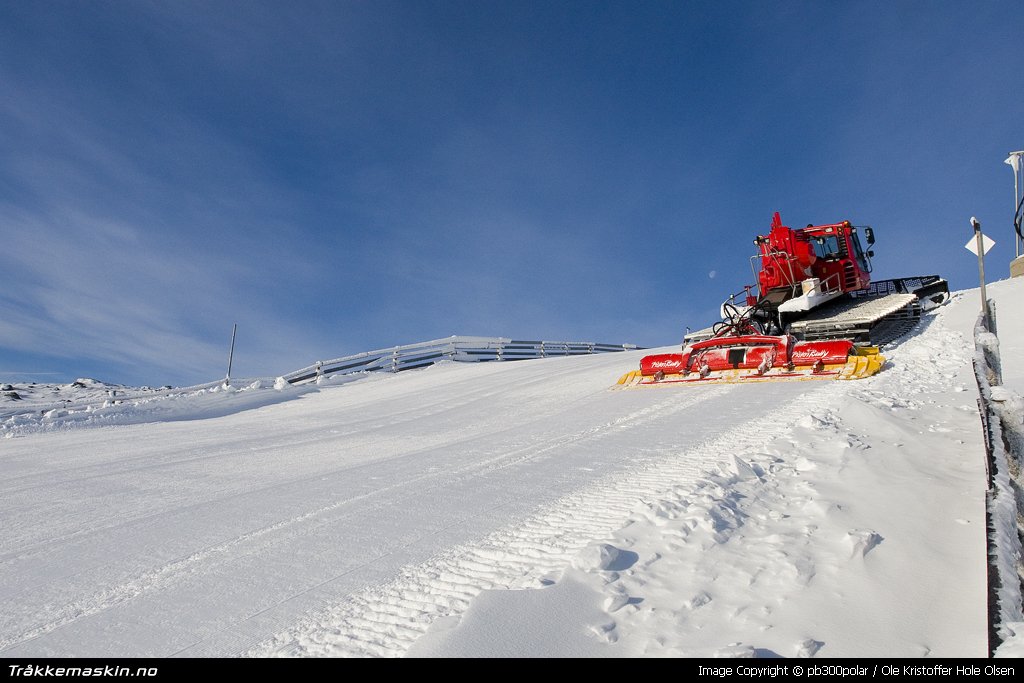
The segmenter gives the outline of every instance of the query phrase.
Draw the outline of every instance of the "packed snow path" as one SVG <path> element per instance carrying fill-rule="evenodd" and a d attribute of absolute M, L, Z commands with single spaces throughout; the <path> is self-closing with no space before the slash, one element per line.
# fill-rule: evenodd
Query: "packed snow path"
<path fill-rule="evenodd" d="M 401 655 L 428 630 L 463 614 L 483 589 L 539 587 L 557 582 L 604 538 L 618 542 L 619 552 L 599 571 L 629 570 L 622 586 L 600 574 L 619 598 L 602 602 L 585 642 L 606 647 L 624 633 L 629 654 L 652 652 L 634 641 L 652 634 L 636 623 L 644 611 L 628 608 L 609 622 L 607 615 L 625 606 L 668 604 L 639 572 L 670 550 L 708 580 L 716 573 L 700 553 L 721 545 L 720 561 L 735 563 L 736 575 L 779 572 L 747 591 L 704 611 L 693 653 L 718 652 L 746 622 L 734 618 L 758 600 L 803 600 L 806 619 L 825 598 L 852 556 L 888 557 L 886 567 L 913 560 L 901 543 L 941 546 L 920 561 L 940 565 L 908 577 L 918 603 L 885 606 L 886 590 L 876 599 L 886 621 L 911 632 L 889 654 L 984 655 L 984 489 L 980 437 L 970 384 L 970 341 L 957 329 L 935 324 L 894 351 L 894 365 L 869 381 L 608 391 L 618 374 L 635 367 L 642 352 L 476 366 L 451 364 L 304 393 L 284 402 L 226 415 L 221 401 L 209 419 L 25 433 L 0 441 L 0 580 L 0 655 L 11 656 Z M 899 481 L 911 520 L 891 528 L 844 528 L 840 539 L 814 537 L 814 529 L 831 505 L 814 484 L 848 506 L 842 478 L 826 478 L 824 467 L 855 472 L 854 484 L 876 487 L 860 454 L 873 447 Z M 771 531 L 771 562 L 757 570 L 756 550 L 743 559 L 741 537 Z M 618 531 L 644 517 L 667 535 L 634 532 L 630 551 Z M 685 629 L 658 636 L 669 654 L 687 654 Z M 845 416 L 881 426 L 874 436 L 855 437 L 842 422 Z M 752 473 L 768 483 L 747 510 L 732 493 L 747 495 Z M 858 571 L 848 601 L 871 591 L 871 576 Z M 879 492 L 870 502 L 899 518 L 902 505 Z M 709 522 L 706 537 L 672 525 L 699 518 Z M 684 596 L 690 611 L 709 601 L 712 588 Z M 754 512 L 774 521 L 733 533 Z M 796 644 L 814 655 L 824 642 L 809 634 Z M 901 622 L 904 613 L 920 614 L 925 601 L 928 625 Z M 461 653 L 459 643 L 445 642 L 424 653 Z M 855 642 L 836 649 L 834 640 L 819 654 L 858 652 Z M 512 640 L 512 653 L 530 656 L 539 652 Z M 568 579 L 554 586 L 562 596 L 574 586 Z M 563 653 L 596 653 L 567 644 Z M 795 536 L 784 520 L 803 525 Z"/>
<path fill-rule="evenodd" d="M 720 388 L 705 392 L 609 392 L 618 374 L 636 364 L 638 354 L 480 365 L 448 365 L 323 390 L 282 404 L 213 419 L 32 434 L 4 441 L 0 510 L 4 522 L 0 558 L 4 582 L 0 645 L 5 655 L 204 655 L 236 653 L 290 624 L 300 614 L 336 603 L 356 591 L 392 580 L 401 568 L 530 516 L 540 506 L 625 469 L 640 469 L 648 459 L 675 455 L 680 441 L 696 443 L 748 417 L 750 409 L 735 397 L 748 387 Z M 566 510 L 579 541 L 615 527 L 614 511 Z M 530 559 L 546 554 L 526 538 L 519 549 Z M 813 388 L 793 385 L 778 395 L 793 396 Z M 688 468 L 695 477 L 708 464 L 694 461 Z"/>

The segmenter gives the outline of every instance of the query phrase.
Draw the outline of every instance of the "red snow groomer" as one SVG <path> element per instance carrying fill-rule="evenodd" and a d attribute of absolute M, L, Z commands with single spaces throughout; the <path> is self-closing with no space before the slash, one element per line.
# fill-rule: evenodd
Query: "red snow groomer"
<path fill-rule="evenodd" d="M 776 211 L 769 234 L 755 238 L 759 253 L 751 259 L 757 284 L 757 296 L 752 284 L 722 304 L 722 322 L 685 337 L 682 352 L 643 357 L 640 369 L 624 374 L 617 383 L 622 386 L 805 379 L 858 379 L 876 374 L 885 362 L 878 347 L 909 331 L 920 319 L 923 311 L 943 303 L 949 296 L 947 281 L 934 275 L 871 282 L 871 251 L 863 249 L 858 233 L 863 232 L 868 248 L 875 243 L 871 227 L 857 227 L 847 222 L 793 229 L 783 225 Z"/>

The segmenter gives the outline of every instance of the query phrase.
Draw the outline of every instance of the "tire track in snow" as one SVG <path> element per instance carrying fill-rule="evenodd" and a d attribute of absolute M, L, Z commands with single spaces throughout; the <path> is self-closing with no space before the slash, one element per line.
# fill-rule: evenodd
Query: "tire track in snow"
<path fill-rule="evenodd" d="M 718 465 L 731 459 L 733 452 L 758 448 L 767 436 L 782 435 L 817 406 L 848 389 L 839 383 L 808 386 L 809 391 L 727 434 L 714 437 L 676 455 L 669 446 L 629 473 L 612 476 L 584 491 L 560 499 L 519 524 L 495 532 L 476 544 L 454 549 L 423 564 L 407 567 L 395 581 L 354 595 L 266 641 L 238 650 L 245 656 L 401 656 L 437 619 L 460 615 L 482 590 L 536 588 L 549 584 L 587 543 L 619 529 L 631 515 L 640 512 L 655 518 L 661 513 L 655 504 L 646 503 L 668 490 L 689 489 Z M 180 654 L 195 655 L 188 647 Z"/>
<path fill-rule="evenodd" d="M 442 488 L 453 479 L 471 477 L 513 466 L 569 445 L 597 438 L 604 434 L 634 428 L 652 420 L 686 410 L 711 396 L 729 392 L 733 387 L 718 387 L 712 392 L 693 392 L 691 396 L 667 395 L 664 400 L 604 423 L 503 452 L 498 455 L 453 469 L 426 473 L 369 493 L 345 499 L 258 529 L 147 571 L 113 586 L 107 587 L 51 610 L 49 620 L 30 629 L 0 638 L 0 651 L 49 633 L 78 620 L 104 611 L 148 593 L 166 588 L 198 572 L 206 572 L 234 558 L 238 553 L 257 543 L 272 544 L 274 535 L 306 524 L 366 499 L 382 497 L 380 508 L 393 507 L 396 491 L 412 489 L 420 491 L 424 482 L 436 481 L 435 488 Z M 466 600 L 477 592 L 475 583 L 459 579 L 459 573 L 450 573 L 455 581 L 462 580 L 467 586 L 462 594 Z M 363 619 L 363 628 L 373 631 L 377 621 L 373 617 Z M 320 523 L 335 523 L 346 518 L 343 514 Z M 430 447 L 394 457 L 408 457 Z M 313 525 L 298 533 L 312 533 Z M 379 464 L 381 459 L 364 465 L 370 467 Z M 374 559 L 346 573 L 363 567 L 379 558 Z M 456 442 L 447 442 L 447 448 Z"/>

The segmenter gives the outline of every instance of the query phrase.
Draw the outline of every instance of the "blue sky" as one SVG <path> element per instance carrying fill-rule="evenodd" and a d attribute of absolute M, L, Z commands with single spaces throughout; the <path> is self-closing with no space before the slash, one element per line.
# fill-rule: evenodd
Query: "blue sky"
<path fill-rule="evenodd" d="M 977 285 L 977 263 L 964 248 L 974 214 L 997 243 L 986 264 L 992 280 L 1007 276 L 1012 253 L 1013 175 L 1003 158 L 1023 145 L 1019 2 L 426 2 L 121 2 L 33 2 L 0 4 L 0 269 L 0 381 L 59 380 L 85 376 L 133 384 L 189 384 L 223 376 L 232 322 L 239 323 L 234 375 L 274 376 L 327 357 L 456 334 L 663 344 L 678 343 L 684 327 L 710 323 L 723 297 L 752 281 L 747 257 L 777 209 L 790 226 L 845 220 L 876 227 L 876 278 L 941 273 L 958 289 Z"/>

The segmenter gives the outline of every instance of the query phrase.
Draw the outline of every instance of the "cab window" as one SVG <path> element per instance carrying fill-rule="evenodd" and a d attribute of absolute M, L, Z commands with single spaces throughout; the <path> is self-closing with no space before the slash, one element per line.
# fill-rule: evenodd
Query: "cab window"
<path fill-rule="evenodd" d="M 838 257 L 840 253 L 839 243 L 836 235 L 829 235 L 816 237 L 812 241 L 814 246 L 814 250 L 817 257 L 823 259 L 830 259 Z"/>

